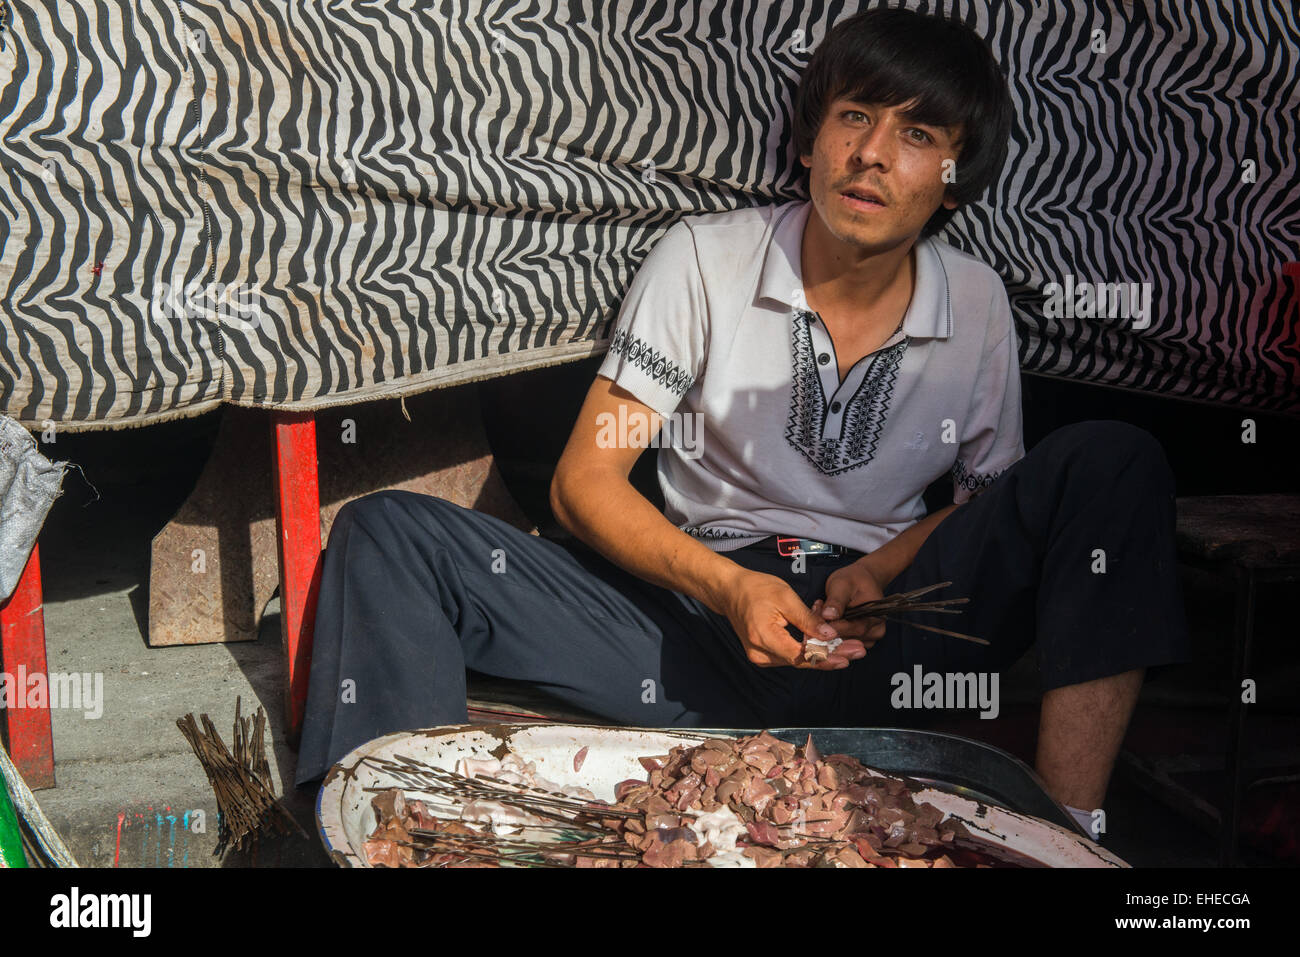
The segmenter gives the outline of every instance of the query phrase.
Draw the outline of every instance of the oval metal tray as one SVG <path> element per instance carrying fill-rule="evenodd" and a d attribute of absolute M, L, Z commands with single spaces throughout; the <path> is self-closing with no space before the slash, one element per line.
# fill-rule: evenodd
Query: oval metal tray
<path fill-rule="evenodd" d="M 392 786 L 363 758 L 403 756 L 451 770 L 461 757 L 502 757 L 508 748 L 526 761 L 535 761 L 539 775 L 559 784 L 586 786 L 601 799 L 613 801 L 614 786 L 621 780 L 646 776 L 638 757 L 664 753 L 675 746 L 696 744 L 708 737 L 744 735 L 754 732 L 731 729 L 645 729 L 602 726 L 541 724 L 503 724 L 484 726 L 451 726 L 385 735 L 358 748 L 333 767 L 325 777 L 317 799 L 316 820 L 326 850 L 339 866 L 368 867 L 361 847 L 375 824 L 371 803 L 374 792 L 365 788 Z M 1072 830 L 999 804 L 994 796 L 1009 786 L 1011 794 L 1033 785 L 1006 777 L 1000 786 L 977 785 L 964 794 L 951 788 L 927 787 L 913 796 L 917 801 L 928 801 L 959 820 L 982 838 L 1055 867 L 1127 867 L 1121 859 Z M 810 731 L 823 754 L 846 753 L 883 772 L 898 773 L 899 740 L 892 729 L 769 729 L 774 736 L 801 743 Z M 975 742 L 966 742 L 977 747 L 965 753 L 975 760 L 1011 760 L 1032 777 L 1032 772 L 1009 755 Z M 960 750 L 965 739 L 933 734 L 924 746 Z M 582 746 L 589 749 L 580 772 L 573 771 L 573 757 Z"/>

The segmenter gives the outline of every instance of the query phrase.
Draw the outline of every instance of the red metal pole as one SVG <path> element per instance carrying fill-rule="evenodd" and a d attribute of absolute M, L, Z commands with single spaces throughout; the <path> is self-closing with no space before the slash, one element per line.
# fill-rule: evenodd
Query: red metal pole
<path fill-rule="evenodd" d="M 30 789 L 36 790 L 55 787 L 53 742 L 49 695 L 38 542 L 33 548 L 14 592 L 0 607 L 0 663 L 13 698 L 4 713 L 8 731 L 8 748 L 13 761 Z M 38 674 L 46 680 L 46 690 L 37 707 L 30 707 L 33 700 L 27 693 L 30 677 Z"/>
<path fill-rule="evenodd" d="M 321 568 L 321 537 L 315 423 L 313 413 L 274 412 L 272 416 L 281 606 L 282 635 L 287 666 L 285 702 L 288 741 L 296 746 L 300 734 L 306 703 L 315 613 Z"/>

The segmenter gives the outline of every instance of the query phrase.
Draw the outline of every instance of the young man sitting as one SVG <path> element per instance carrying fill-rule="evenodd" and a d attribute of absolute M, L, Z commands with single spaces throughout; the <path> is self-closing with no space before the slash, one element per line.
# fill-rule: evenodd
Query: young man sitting
<path fill-rule="evenodd" d="M 856 15 L 829 32 L 802 77 L 795 101 L 795 146 L 809 173 L 809 200 L 683 218 L 668 230 L 644 261 L 624 299 L 610 346 L 556 470 L 551 490 L 554 515 L 582 544 L 563 546 L 438 498 L 394 491 L 365 496 L 340 510 L 326 550 L 298 782 L 313 780 L 351 749 L 382 733 L 466 721 L 465 668 L 528 682 L 585 709 L 631 725 L 729 727 L 901 725 L 915 719 L 891 706 L 895 674 L 999 672 L 1035 644 L 1043 690 L 1036 767 L 1054 798 L 1080 812 L 1099 807 L 1147 667 L 1184 660 L 1187 639 L 1173 556 L 1174 483 L 1160 446 L 1147 432 L 1121 422 L 1092 421 L 1057 429 L 1025 455 L 1022 439 L 1017 341 L 1006 291 L 994 269 L 935 238 L 955 209 L 978 198 L 995 179 L 1006 156 L 1012 110 L 1004 78 L 984 41 L 961 24 L 898 9 Z M 944 581 L 954 585 L 928 597 L 965 596 L 961 616 L 924 613 L 908 620 L 983 637 L 986 647 L 899 622 L 842 618 L 850 605 Z M 636 491 L 627 476 L 664 421 L 698 427 L 693 447 L 664 442 L 657 460 L 665 513 Z M 933 481 L 952 474 L 954 503 L 926 516 L 922 494 Z M 805 656 L 804 638 L 843 640 L 819 661 Z M 640 422 L 650 427 L 637 437 L 618 427 Z"/>

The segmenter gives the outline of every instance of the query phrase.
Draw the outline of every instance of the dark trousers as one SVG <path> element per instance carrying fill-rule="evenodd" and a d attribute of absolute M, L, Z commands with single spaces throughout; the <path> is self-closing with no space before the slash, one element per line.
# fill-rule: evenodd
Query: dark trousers
<path fill-rule="evenodd" d="M 642 581 L 582 545 L 567 546 L 525 533 L 496 518 L 431 496 L 401 491 L 377 492 L 346 504 L 335 518 L 324 557 L 306 716 L 296 777 L 299 784 L 321 777 L 331 764 L 372 738 L 398 730 L 467 722 L 465 669 L 530 682 L 560 699 L 618 722 L 638 726 L 738 727 L 907 725 L 917 714 L 891 709 L 892 676 L 921 664 L 926 672 L 1000 672 L 1035 645 L 1042 690 L 1187 659 L 1188 638 L 1175 564 L 1173 478 L 1159 443 L 1144 430 L 1116 421 L 1090 421 L 1060 428 L 1047 436 L 981 494 L 946 517 L 922 544 L 913 562 L 883 589 L 887 594 L 950 580 L 953 584 L 926 597 L 970 597 L 960 615 L 918 615 L 912 620 L 986 638 L 988 647 L 894 623 L 864 658 L 837 672 L 757 667 L 749 663 L 729 622 L 694 599 Z M 808 605 L 822 595 L 827 575 L 860 557 L 807 558 L 803 572 L 771 548 L 751 547 L 725 554 L 746 567 L 783 577 Z"/>

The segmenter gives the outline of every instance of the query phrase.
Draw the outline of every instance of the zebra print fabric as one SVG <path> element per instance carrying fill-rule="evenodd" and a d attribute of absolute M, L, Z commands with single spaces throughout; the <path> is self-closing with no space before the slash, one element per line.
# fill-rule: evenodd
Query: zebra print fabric
<path fill-rule="evenodd" d="M 858 4 L 761 0 L 486 0 L 311 2 L 307 0 L 43 0 L 9 7 L 0 34 L 0 306 L 0 409 L 27 425 L 122 426 L 201 412 L 221 402 L 306 409 L 403 394 L 603 352 L 622 292 L 650 246 L 679 216 L 804 197 L 803 170 L 791 153 L 789 107 L 796 80 L 822 35 Z M 1296 414 L 1300 352 L 1282 263 L 1300 258 L 1296 141 L 1300 140 L 1300 27 L 1292 0 L 980 1 L 907 6 L 961 16 L 987 36 L 1009 75 L 1019 114 L 1007 170 L 986 202 L 959 213 L 943 238 L 995 265 L 1012 292 L 1025 370 L 1173 395 Z M 1082 286 L 1094 283 L 1115 292 L 1150 290 L 1147 317 L 1095 315 Z"/>

